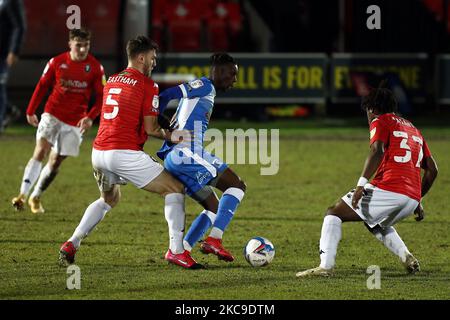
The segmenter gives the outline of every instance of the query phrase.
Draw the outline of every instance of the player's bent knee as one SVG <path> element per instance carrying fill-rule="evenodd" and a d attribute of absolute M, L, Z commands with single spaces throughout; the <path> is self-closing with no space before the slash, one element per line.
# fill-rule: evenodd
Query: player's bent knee
<path fill-rule="evenodd" d="M 179 193 L 184 194 L 184 188 L 183 184 L 174 178 L 172 178 L 168 180 L 160 194 L 164 197 L 168 194 L 175 193 Z"/>
<path fill-rule="evenodd" d="M 184 185 L 179 181 L 175 179 L 174 180 L 174 186 L 173 184 L 174 192 L 177 193 L 184 193 Z"/>
<path fill-rule="evenodd" d="M 166 185 L 166 187 L 164 191 L 162 192 L 164 193 L 163 196 L 164 196 L 171 193 L 184 193 L 184 187 L 182 183 L 175 179 L 176 178 L 171 177 Z"/>
<path fill-rule="evenodd" d="M 57 171 L 61 165 L 63 161 L 68 157 L 64 156 L 61 156 L 57 155 L 59 156 L 53 157 L 50 160 L 50 164 L 51 168 L 53 171 Z"/>
<path fill-rule="evenodd" d="M 33 159 L 41 162 L 45 159 L 49 151 L 43 148 L 36 148 L 36 149 L 33 154 Z"/>
<path fill-rule="evenodd" d="M 107 204 L 112 208 L 116 206 L 119 202 L 121 197 L 121 194 L 120 189 L 112 189 L 111 191 L 102 193 L 102 197 Z"/>
<path fill-rule="evenodd" d="M 329 206 L 326 211 L 325 214 L 325 216 L 330 215 L 334 215 L 334 211 L 336 207 L 336 203 L 335 205 Z"/>
<path fill-rule="evenodd" d="M 238 188 L 241 189 L 245 194 L 247 186 L 245 182 L 241 180 L 240 179 Z"/>
<path fill-rule="evenodd" d="M 245 193 L 245 188 L 231 187 L 224 191 L 223 195 L 229 195 L 233 196 L 239 200 L 240 203 L 244 197 Z"/>

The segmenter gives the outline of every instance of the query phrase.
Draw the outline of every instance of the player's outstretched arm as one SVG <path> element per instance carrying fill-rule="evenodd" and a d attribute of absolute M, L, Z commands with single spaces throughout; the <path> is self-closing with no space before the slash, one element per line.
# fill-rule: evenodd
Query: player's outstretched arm
<path fill-rule="evenodd" d="M 384 144 L 381 140 L 377 140 L 371 144 L 369 154 L 366 159 L 360 180 L 364 180 L 364 183 L 359 182 L 353 195 L 352 202 L 353 207 L 356 208 L 358 203 L 361 198 L 363 194 L 364 189 L 364 185 L 375 173 L 379 166 L 383 158 L 384 150 Z"/>
<path fill-rule="evenodd" d="M 39 81 L 34 91 L 29 103 L 26 111 L 27 117 L 28 122 L 33 125 L 28 118 L 29 115 L 31 118 L 35 117 L 35 113 L 41 102 L 47 93 L 51 86 L 53 86 L 55 82 L 55 69 L 52 58 L 47 64 Z"/>
<path fill-rule="evenodd" d="M 165 90 L 159 94 L 159 102 L 160 114 L 162 114 L 170 101 L 176 99 L 180 99 L 184 96 L 183 95 L 182 91 L 179 86 L 174 86 L 176 87 L 172 87 Z"/>

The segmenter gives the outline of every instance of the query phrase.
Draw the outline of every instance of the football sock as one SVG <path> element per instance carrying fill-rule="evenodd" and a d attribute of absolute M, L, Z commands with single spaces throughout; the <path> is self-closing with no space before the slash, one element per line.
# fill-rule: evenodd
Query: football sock
<path fill-rule="evenodd" d="M 28 196 L 29 192 L 31 188 L 35 183 L 39 176 L 42 166 L 42 162 L 36 160 L 32 158 L 31 158 L 28 163 L 24 171 L 24 173 L 20 189 L 20 193 L 24 195 Z"/>
<path fill-rule="evenodd" d="M 238 206 L 242 200 L 245 194 L 242 189 L 232 187 L 225 190 L 219 202 L 218 210 L 216 218 L 214 222 L 213 227 L 211 231 L 210 236 L 217 239 L 222 239 L 223 233 L 228 225 L 231 221 Z"/>
<path fill-rule="evenodd" d="M 216 214 L 212 212 L 207 210 L 203 210 L 195 219 L 192 223 L 185 237 L 183 242 L 185 250 L 191 251 L 193 246 L 199 241 L 214 222 L 216 217 Z"/>
<path fill-rule="evenodd" d="M 406 261 L 406 256 L 410 253 L 406 246 L 396 231 L 392 226 L 385 229 L 378 230 L 373 233 L 377 239 L 383 243 L 390 251 L 400 258 L 401 261 L 404 262 Z"/>
<path fill-rule="evenodd" d="M 40 197 L 40 196 L 48 187 L 54 179 L 56 176 L 58 172 L 57 170 L 53 171 L 50 168 L 49 164 L 47 162 L 47 164 L 42 170 L 38 180 L 34 189 L 31 195 L 31 197 Z"/>
<path fill-rule="evenodd" d="M 165 196 L 165 209 L 164 207 L 166 221 L 167 221 L 169 229 L 169 238 L 170 240 L 169 247 L 173 254 L 179 254 L 184 252 L 183 239 L 185 220 L 184 199 L 184 195 L 180 193 L 172 193 Z"/>
<path fill-rule="evenodd" d="M 320 245 L 320 258 L 321 260 L 320 267 L 326 269 L 331 269 L 334 267 L 338 244 L 341 238 L 341 229 L 342 221 L 339 217 L 332 215 L 327 215 L 324 219 L 321 232 Z"/>
<path fill-rule="evenodd" d="M 89 205 L 84 214 L 79 224 L 71 238 L 67 241 L 71 241 L 75 247 L 75 249 L 79 247 L 81 242 L 94 228 L 104 217 L 111 208 L 104 200 L 103 198 L 99 198 L 99 199 Z"/>

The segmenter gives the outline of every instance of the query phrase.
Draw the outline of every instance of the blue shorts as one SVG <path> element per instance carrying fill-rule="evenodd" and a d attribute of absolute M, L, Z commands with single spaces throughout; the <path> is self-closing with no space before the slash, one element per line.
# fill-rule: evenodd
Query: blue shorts
<path fill-rule="evenodd" d="M 206 151 L 203 149 L 199 149 L 194 152 L 189 148 L 186 147 L 182 148 L 175 148 L 166 155 L 164 162 L 164 166 L 170 173 L 184 184 L 186 188 L 186 194 L 192 196 L 207 185 L 228 167 L 222 160 Z"/>

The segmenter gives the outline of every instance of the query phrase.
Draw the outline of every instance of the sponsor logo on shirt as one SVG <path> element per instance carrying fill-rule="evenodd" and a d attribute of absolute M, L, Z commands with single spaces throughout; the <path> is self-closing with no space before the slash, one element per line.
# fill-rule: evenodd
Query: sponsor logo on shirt
<path fill-rule="evenodd" d="M 73 80 L 69 79 L 65 79 L 61 78 L 60 81 L 60 85 L 63 87 L 67 88 L 71 88 L 84 89 L 88 87 L 88 83 L 85 81 Z"/>
<path fill-rule="evenodd" d="M 199 184 L 203 184 L 206 179 L 210 177 L 210 173 L 208 172 L 203 173 L 199 171 L 198 173 L 197 171 L 196 177 Z"/>
<path fill-rule="evenodd" d="M 68 69 L 68 65 L 65 63 L 64 63 L 60 65 L 59 68 L 64 69 Z"/>
<path fill-rule="evenodd" d="M 197 89 L 203 86 L 205 84 L 200 80 L 194 80 L 192 81 L 191 81 L 187 84 L 193 89 Z"/>

